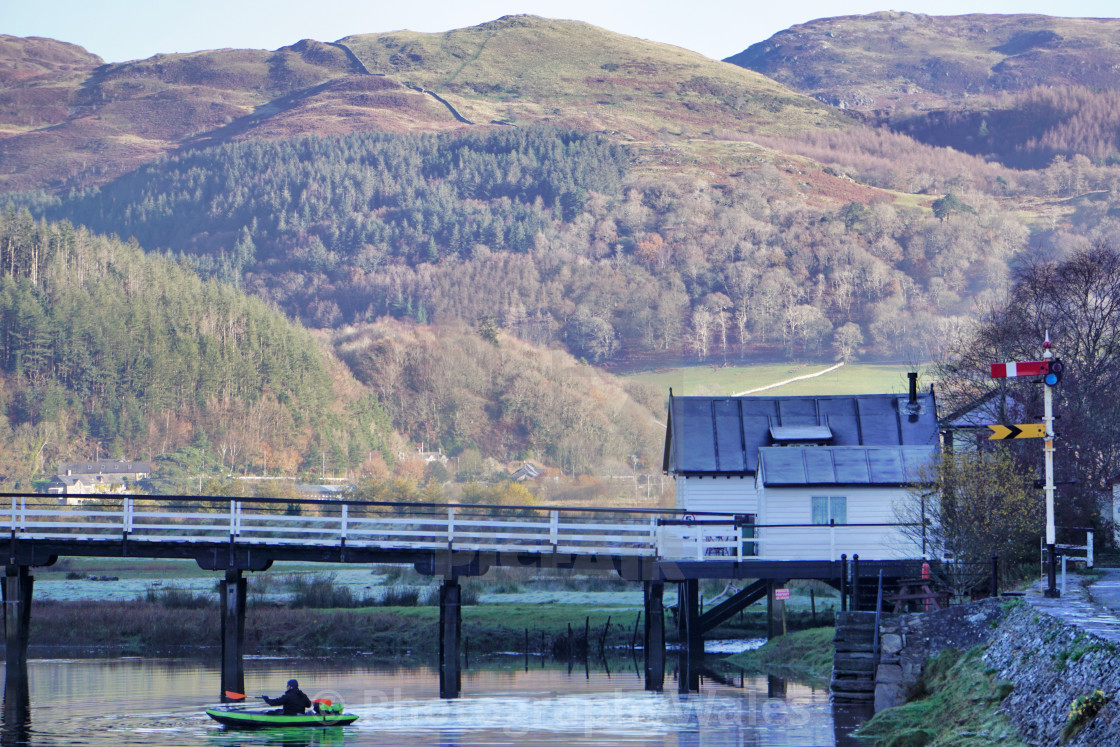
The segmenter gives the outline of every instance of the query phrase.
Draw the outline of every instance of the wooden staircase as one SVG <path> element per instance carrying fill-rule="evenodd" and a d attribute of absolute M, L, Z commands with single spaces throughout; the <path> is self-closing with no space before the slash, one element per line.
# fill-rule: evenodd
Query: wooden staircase
<path fill-rule="evenodd" d="M 831 688 L 834 702 L 867 703 L 874 701 L 875 677 L 877 663 L 874 648 L 876 616 L 874 612 L 849 612 L 837 612 L 836 629 L 834 637 L 834 660 Z"/>

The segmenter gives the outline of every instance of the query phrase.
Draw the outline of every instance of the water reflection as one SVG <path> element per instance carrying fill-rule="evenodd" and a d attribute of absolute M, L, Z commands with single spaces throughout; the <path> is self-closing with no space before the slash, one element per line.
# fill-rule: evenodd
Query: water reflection
<path fill-rule="evenodd" d="M 30 700 L 29 681 L 26 668 L 11 667 L 5 670 L 3 701 L 3 722 L 0 729 L 0 743 L 6 745 L 28 743 L 30 728 Z"/>
<path fill-rule="evenodd" d="M 827 691 L 772 678 L 705 672 L 699 693 L 680 694 L 670 677 L 664 693 L 645 692 L 638 662 L 615 661 L 609 671 L 580 666 L 569 674 L 567 664 L 537 663 L 527 667 L 519 656 L 492 668 L 463 671 L 463 696 L 455 700 L 439 700 L 435 670 L 358 661 L 249 659 L 246 663 L 246 693 L 272 692 L 295 676 L 310 696 L 340 700 L 361 717 L 353 726 L 308 730 L 227 731 L 204 715 L 204 707 L 213 705 L 217 666 L 196 661 L 141 659 L 87 660 L 34 660 L 29 663 L 30 687 L 5 689 L 3 744 L 172 745 L 408 745 L 412 747 L 442 747 L 450 745 L 695 745 L 699 747 L 798 747 L 859 744 L 845 735 L 851 724 L 836 729 Z"/>
<path fill-rule="evenodd" d="M 863 705 L 851 704 L 839 705 L 833 704 L 832 709 L 832 717 L 833 721 L 836 747 L 864 747 L 870 743 L 858 739 L 852 735 L 856 728 L 871 718 L 875 711 L 871 704 Z"/>
<path fill-rule="evenodd" d="M 221 729 L 208 736 L 207 744 L 217 747 L 232 747 L 264 745 L 275 745 L 285 747 L 333 747 L 358 743 L 351 733 L 351 739 L 347 739 L 347 731 L 341 726 L 322 729 L 290 728 L 247 732 Z"/>

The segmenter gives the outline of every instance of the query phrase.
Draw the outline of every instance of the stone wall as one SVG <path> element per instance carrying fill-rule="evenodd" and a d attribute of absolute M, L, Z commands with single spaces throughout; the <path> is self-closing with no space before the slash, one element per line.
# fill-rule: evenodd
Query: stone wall
<path fill-rule="evenodd" d="M 926 660 L 947 648 L 965 650 L 990 641 L 1003 610 L 998 600 L 991 599 L 976 603 L 956 606 L 938 611 L 883 617 L 880 626 L 880 655 L 875 680 L 875 711 L 904 703 L 908 691 L 916 684 Z"/>

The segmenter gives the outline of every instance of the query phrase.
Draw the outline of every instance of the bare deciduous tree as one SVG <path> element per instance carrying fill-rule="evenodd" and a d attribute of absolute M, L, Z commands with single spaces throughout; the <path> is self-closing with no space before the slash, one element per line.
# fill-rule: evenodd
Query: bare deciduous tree
<path fill-rule="evenodd" d="M 1076 480 L 1076 487 L 1063 489 L 1056 504 L 1060 524 L 1086 526 L 1099 521 L 1099 506 L 1108 495 L 1112 477 L 1120 471 L 1120 400 L 1114 394 L 1120 386 L 1120 251 L 1100 245 L 1075 251 L 1062 262 L 1041 262 L 1023 267 L 1016 274 L 1011 297 L 985 316 L 973 334 L 960 338 L 947 360 L 936 368 L 944 407 L 952 410 L 996 393 L 994 415 L 1002 412 L 998 404 L 1014 400 L 1026 423 L 1041 419 L 1041 390 L 1024 381 L 989 378 L 990 362 L 1036 360 L 1042 355 L 1041 343 L 1048 333 L 1065 366 L 1063 382 L 1053 390 L 1059 435 L 1055 463 L 1058 481 Z M 1023 446 L 1031 451 L 1030 458 L 1038 459 L 1034 446 Z"/>
<path fill-rule="evenodd" d="M 858 324 L 849 322 L 837 329 L 833 339 L 833 347 L 839 359 L 845 363 L 849 362 L 855 358 L 859 347 L 864 341 L 862 330 Z"/>

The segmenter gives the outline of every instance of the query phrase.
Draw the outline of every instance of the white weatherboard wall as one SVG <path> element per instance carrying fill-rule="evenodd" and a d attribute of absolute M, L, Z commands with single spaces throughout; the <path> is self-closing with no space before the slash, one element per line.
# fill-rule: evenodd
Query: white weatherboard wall
<path fill-rule="evenodd" d="M 834 560 L 846 553 L 849 559 L 857 553 L 862 560 L 893 559 L 916 557 L 921 551 L 895 527 L 866 527 L 837 525 L 833 531 L 827 525 L 760 529 L 760 558 L 780 560 Z M 874 523 L 884 524 L 897 522 L 894 510 L 895 502 L 909 497 L 906 489 L 895 487 L 854 487 L 823 486 L 811 488 L 764 488 L 762 516 L 758 523 L 768 525 L 796 524 L 810 526 L 812 519 L 811 500 L 812 496 L 841 496 L 847 499 L 847 524 Z"/>
<path fill-rule="evenodd" d="M 678 476 L 676 482 L 677 509 L 690 512 L 711 512 L 729 515 L 758 513 L 758 494 L 754 475 L 742 477 L 688 477 Z"/>

